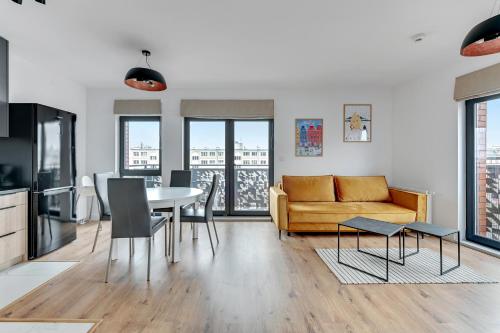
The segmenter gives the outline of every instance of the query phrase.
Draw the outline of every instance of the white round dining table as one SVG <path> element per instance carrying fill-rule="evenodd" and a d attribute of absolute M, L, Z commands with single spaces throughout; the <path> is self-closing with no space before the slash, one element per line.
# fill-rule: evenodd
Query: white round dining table
<path fill-rule="evenodd" d="M 149 205 L 151 209 L 166 208 L 173 208 L 173 213 L 174 221 L 172 229 L 173 238 L 172 241 L 172 250 L 170 258 L 171 262 L 178 262 L 181 260 L 180 247 L 180 230 L 181 226 L 180 221 L 180 207 L 198 202 L 203 192 L 201 189 L 194 188 L 174 187 L 156 187 L 156 188 L 147 188 L 147 197 Z M 192 232 L 196 233 L 197 229 Z"/>

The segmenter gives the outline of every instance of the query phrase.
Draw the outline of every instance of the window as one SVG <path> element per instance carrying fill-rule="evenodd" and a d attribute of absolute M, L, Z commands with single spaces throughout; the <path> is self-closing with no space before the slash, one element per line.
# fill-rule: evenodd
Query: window
<path fill-rule="evenodd" d="M 201 156 L 208 156 L 208 152 L 201 152 Z"/>
<path fill-rule="evenodd" d="M 266 152 L 260 152 L 260 156 L 264 157 L 268 154 Z"/>
<path fill-rule="evenodd" d="M 500 95 L 485 97 L 466 101 L 466 198 L 466 239 L 494 248 L 500 249 Z"/>
<path fill-rule="evenodd" d="M 216 214 L 235 215 L 269 215 L 269 184 L 273 184 L 273 121 L 266 119 L 257 120 L 205 119 L 185 118 L 184 142 L 185 170 L 192 170 L 192 178 L 193 186 L 204 190 L 204 197 L 206 197 L 213 174 L 220 174 L 220 182 L 213 208 Z M 202 157 L 202 163 L 194 162 L 191 156 L 195 153 L 199 154 L 206 153 L 208 157 Z M 261 153 L 265 153 L 263 158 Z M 203 205 L 204 198 L 201 201 Z"/>
<path fill-rule="evenodd" d="M 145 177 L 147 186 L 152 187 L 161 185 L 161 118 L 156 116 L 146 116 L 142 117 L 126 116 L 120 117 L 120 163 L 119 168 L 121 177 Z"/>
<path fill-rule="evenodd" d="M 199 160 L 199 156 L 192 156 L 192 160 L 194 161 L 198 161 Z"/>

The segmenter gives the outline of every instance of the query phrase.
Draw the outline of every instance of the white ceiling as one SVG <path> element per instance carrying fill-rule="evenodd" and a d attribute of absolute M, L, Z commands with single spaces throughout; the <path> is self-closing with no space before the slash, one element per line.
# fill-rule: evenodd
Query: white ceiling
<path fill-rule="evenodd" d="M 423 72 L 433 71 L 453 63 L 500 60 L 497 55 L 479 59 L 463 59 L 458 54 L 460 45 L 465 35 L 475 24 L 489 17 L 494 0 L 265 0 L 47 0 L 46 6 L 27 0 L 20 6 L 9 0 L 1 0 L 0 5 L 0 35 L 10 40 L 14 52 L 27 60 L 50 70 L 56 71 L 89 87 L 120 87 L 127 69 L 141 64 L 140 50 L 145 47 L 152 51 L 151 65 L 164 74 L 170 87 L 273 86 L 289 86 L 343 84 L 349 85 L 376 84 L 393 85 L 416 76 Z M 409 37 L 422 31 L 429 36 L 421 43 L 415 44 Z"/>

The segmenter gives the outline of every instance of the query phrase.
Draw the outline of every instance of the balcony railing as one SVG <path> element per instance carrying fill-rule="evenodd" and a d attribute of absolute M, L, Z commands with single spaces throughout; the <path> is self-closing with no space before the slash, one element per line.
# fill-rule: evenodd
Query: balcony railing
<path fill-rule="evenodd" d="M 269 211 L 269 171 L 268 166 L 256 165 L 235 165 L 234 196 L 235 211 Z M 226 205 L 225 198 L 225 169 L 224 165 L 212 165 L 206 166 L 203 165 L 199 166 L 192 166 L 192 186 L 202 189 L 204 192 L 202 203 L 206 200 L 212 179 L 213 174 L 216 173 L 221 176 L 213 208 L 215 210 L 223 211 Z"/>

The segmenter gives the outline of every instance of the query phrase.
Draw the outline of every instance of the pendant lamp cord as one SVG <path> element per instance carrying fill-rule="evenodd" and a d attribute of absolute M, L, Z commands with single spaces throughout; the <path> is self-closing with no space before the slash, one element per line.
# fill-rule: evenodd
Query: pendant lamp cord
<path fill-rule="evenodd" d="M 149 55 L 146 55 L 146 63 L 151 70 L 151 67 L 148 60 Z"/>

